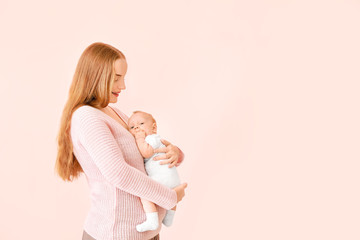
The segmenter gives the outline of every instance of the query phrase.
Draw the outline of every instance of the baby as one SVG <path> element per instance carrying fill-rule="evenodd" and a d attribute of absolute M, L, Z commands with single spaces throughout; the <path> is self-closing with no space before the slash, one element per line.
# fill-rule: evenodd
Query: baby
<path fill-rule="evenodd" d="M 176 167 L 169 168 L 168 165 L 160 165 L 160 161 L 154 161 L 153 158 L 160 154 L 165 154 L 163 153 L 154 153 L 154 149 L 166 146 L 161 142 L 160 137 L 157 133 L 157 127 L 156 122 L 152 115 L 141 111 L 135 111 L 128 121 L 129 131 L 134 135 L 139 150 L 144 158 L 145 166 L 146 171 L 149 177 L 160 183 L 169 187 L 169 188 L 173 188 L 181 184 L 180 179 Z M 158 213 L 155 204 L 144 199 L 141 200 L 146 216 L 146 221 L 136 226 L 137 232 L 142 232 L 150 230 L 156 230 L 159 226 Z M 172 209 L 167 211 L 164 220 L 161 222 L 167 227 L 171 226 L 176 210 L 176 206 Z"/>

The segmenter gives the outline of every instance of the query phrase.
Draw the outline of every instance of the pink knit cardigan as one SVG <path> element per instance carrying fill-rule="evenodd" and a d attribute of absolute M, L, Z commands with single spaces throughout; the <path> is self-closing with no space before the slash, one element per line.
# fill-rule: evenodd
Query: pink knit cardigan
<path fill-rule="evenodd" d="M 91 207 L 84 224 L 84 230 L 90 235 L 97 240 L 147 240 L 158 234 L 161 228 L 161 223 L 165 215 L 166 209 L 172 209 L 177 203 L 177 196 L 175 191 L 153 180 L 146 175 L 143 159 L 138 149 L 134 138 L 129 131 L 114 119 L 98 109 L 90 106 L 86 105 L 80 107 L 73 113 L 71 123 L 71 135 L 73 146 L 73 151 L 85 174 L 90 189 Z M 159 227 L 156 231 L 137 232 L 135 226 L 145 221 L 146 217 L 141 202 L 140 197 L 156 203 L 159 216 Z M 127 123 L 129 118 L 117 108 L 112 107 L 119 116 Z"/>

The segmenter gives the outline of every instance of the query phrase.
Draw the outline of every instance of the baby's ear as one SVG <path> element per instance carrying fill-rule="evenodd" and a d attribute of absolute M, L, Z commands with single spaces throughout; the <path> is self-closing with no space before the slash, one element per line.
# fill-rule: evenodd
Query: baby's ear
<path fill-rule="evenodd" d="M 155 123 L 153 123 L 153 131 L 156 132 L 157 132 L 157 124 Z"/>

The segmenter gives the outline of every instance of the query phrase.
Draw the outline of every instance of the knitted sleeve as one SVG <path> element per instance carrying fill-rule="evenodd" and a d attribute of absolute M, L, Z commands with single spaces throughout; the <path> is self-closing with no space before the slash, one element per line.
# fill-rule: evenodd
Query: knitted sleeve
<path fill-rule="evenodd" d="M 81 144 L 88 153 L 106 180 L 118 188 L 131 194 L 148 200 L 166 209 L 172 209 L 177 203 L 177 196 L 175 191 L 153 180 L 145 174 L 137 169 L 127 164 L 119 147 L 107 124 L 98 116 L 89 111 L 75 111 L 72 117 L 72 126 L 74 133 L 75 131 Z"/>

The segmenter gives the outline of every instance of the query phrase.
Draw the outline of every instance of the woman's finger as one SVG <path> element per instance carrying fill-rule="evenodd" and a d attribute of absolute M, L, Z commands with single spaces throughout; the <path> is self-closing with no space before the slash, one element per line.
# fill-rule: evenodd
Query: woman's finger
<path fill-rule="evenodd" d="M 168 148 L 164 147 L 156 149 L 155 148 L 154 153 L 166 153 L 170 150 Z"/>
<path fill-rule="evenodd" d="M 162 165 L 169 164 L 173 163 L 176 159 L 177 158 L 171 157 L 168 159 L 164 160 L 159 163 Z"/>
<path fill-rule="evenodd" d="M 174 167 L 177 163 L 177 160 L 174 160 L 171 164 L 170 163 L 168 167 L 170 168 Z"/>
<path fill-rule="evenodd" d="M 164 165 L 168 164 L 172 162 L 172 160 L 168 159 L 166 160 L 164 160 L 160 162 L 160 165 Z"/>
<path fill-rule="evenodd" d="M 168 159 L 167 155 L 165 154 L 161 154 L 163 155 L 159 155 L 152 159 L 156 161 L 158 160 L 161 160 Z"/>
<path fill-rule="evenodd" d="M 168 141 L 164 139 L 161 139 L 161 142 L 166 146 L 170 145 L 172 144 Z"/>

